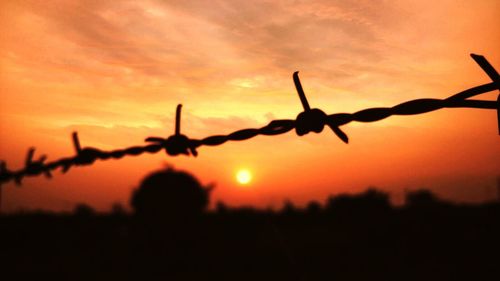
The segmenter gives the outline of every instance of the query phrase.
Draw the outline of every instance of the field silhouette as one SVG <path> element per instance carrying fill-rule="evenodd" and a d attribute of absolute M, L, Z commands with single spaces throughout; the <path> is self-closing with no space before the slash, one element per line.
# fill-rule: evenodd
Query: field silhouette
<path fill-rule="evenodd" d="M 78 205 L 72 214 L 36 213 L 13 214 L 0 216 L 0 275 L 2 280 L 39 279 L 43 276 L 70 280 L 496 280 L 500 275 L 499 253 L 500 249 L 500 204 L 496 202 L 479 205 L 454 204 L 440 199 L 427 190 L 407 192 L 405 206 L 397 207 L 390 205 L 388 194 L 371 188 L 361 194 L 331 196 L 325 203 L 311 202 L 302 209 L 289 202 L 279 211 L 229 207 L 219 201 L 214 210 L 208 210 L 211 187 L 203 187 L 193 175 L 169 168 L 149 174 L 133 193 L 130 200 L 133 213 L 129 214 L 119 205 L 113 206 L 113 211 L 107 214 L 99 214 L 87 205 Z"/>

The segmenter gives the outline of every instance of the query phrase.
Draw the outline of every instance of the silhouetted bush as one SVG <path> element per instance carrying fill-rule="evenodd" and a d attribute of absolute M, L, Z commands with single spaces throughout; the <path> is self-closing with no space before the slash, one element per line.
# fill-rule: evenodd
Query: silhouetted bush
<path fill-rule="evenodd" d="M 175 170 L 171 168 L 152 173 L 143 180 L 138 189 L 134 191 L 131 200 L 131 205 L 136 214 L 140 217 L 146 218 L 154 218 L 172 220 L 187 220 L 195 218 L 204 212 L 208 206 L 209 202 L 209 195 L 211 187 L 203 187 L 193 175 L 185 172 Z"/>
<path fill-rule="evenodd" d="M 123 204 L 118 203 L 114 203 L 112 206 L 111 210 L 111 214 L 115 216 L 122 216 L 126 215 L 126 213 L 125 208 L 121 205 Z"/>
<path fill-rule="evenodd" d="M 320 203 L 316 201 L 312 201 L 307 204 L 306 209 L 307 213 L 312 214 L 317 214 L 321 212 L 322 211 Z"/>
<path fill-rule="evenodd" d="M 291 200 L 286 200 L 283 207 L 282 212 L 283 214 L 288 215 L 293 215 L 298 213 L 298 210 Z"/>
<path fill-rule="evenodd" d="M 95 211 L 91 206 L 81 203 L 83 204 L 79 204 L 75 207 L 74 212 L 75 215 L 78 216 L 84 217 L 91 216 L 95 215 Z"/>
<path fill-rule="evenodd" d="M 406 193 L 405 200 L 405 205 L 408 207 L 426 207 L 435 206 L 444 203 L 434 195 L 431 191 L 423 189 L 420 190 L 410 191 Z"/>
<path fill-rule="evenodd" d="M 226 205 L 226 204 L 221 201 L 218 201 L 216 204 L 216 213 L 219 214 L 227 214 L 229 212 L 229 208 Z"/>
<path fill-rule="evenodd" d="M 356 195 L 352 195 L 342 194 L 337 196 L 331 197 L 327 200 L 326 210 L 331 211 L 353 211 L 357 212 L 368 211 L 370 212 L 375 211 L 380 211 L 389 210 L 391 207 L 389 199 L 389 195 L 386 193 L 372 188 L 362 193 Z"/>

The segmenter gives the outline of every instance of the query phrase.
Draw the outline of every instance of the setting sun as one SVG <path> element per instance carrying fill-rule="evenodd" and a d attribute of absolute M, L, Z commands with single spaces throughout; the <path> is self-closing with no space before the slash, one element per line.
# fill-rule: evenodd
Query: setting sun
<path fill-rule="evenodd" d="M 252 179 L 252 175 L 250 171 L 245 169 L 241 169 L 243 170 L 239 170 L 236 175 L 236 179 L 238 182 L 239 183 L 244 185 L 249 183 Z"/>

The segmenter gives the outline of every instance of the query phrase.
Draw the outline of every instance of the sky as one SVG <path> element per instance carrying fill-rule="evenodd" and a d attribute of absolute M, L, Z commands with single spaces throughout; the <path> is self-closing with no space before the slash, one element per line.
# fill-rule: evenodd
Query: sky
<path fill-rule="evenodd" d="M 21 169 L 28 147 L 36 147 L 37 155 L 48 154 L 48 161 L 73 155 L 70 133 L 78 130 L 82 145 L 107 150 L 143 144 L 147 136 L 169 137 L 174 131 L 175 106 L 182 102 L 182 133 L 194 138 L 230 133 L 243 128 L 260 128 L 273 119 L 293 119 L 303 110 L 292 81 L 292 73 L 298 70 L 310 105 L 327 113 L 352 112 L 371 107 L 390 107 L 405 101 L 420 98 L 445 98 L 468 88 L 491 82 L 469 55 L 475 53 L 483 55 L 500 70 L 500 1 L 347 1 L 246 1 L 242 0 L 180 1 L 130 1 L 13 0 L 0 3 L 0 158 L 6 161 L 10 169 Z M 3 185 L 3 209 L 9 211 L 41 209 L 59 211 L 72 210 L 77 203 L 85 203 L 105 212 L 116 202 L 128 207 L 130 195 L 146 175 L 167 165 L 193 173 L 204 185 L 215 184 L 211 202 L 222 201 L 230 206 L 280 207 L 285 199 L 300 205 L 315 200 L 322 202 L 330 195 L 360 192 L 371 186 L 389 192 L 396 203 L 401 201 L 406 191 L 426 187 L 443 198 L 457 202 L 481 202 L 494 199 L 500 168 L 500 145 L 495 110 L 444 109 L 417 116 L 396 116 L 374 123 L 351 123 L 341 128 L 350 136 L 350 144 L 344 144 L 330 131 L 298 137 L 294 132 L 272 137 L 261 136 L 242 142 L 233 142 L 215 147 L 200 147 L 198 157 L 171 157 L 163 153 L 99 162 L 91 166 L 73 169 L 65 176 L 56 170 L 53 179 L 27 177 L 20 188 L 11 183 Z M 243 186 L 235 180 L 236 171 L 245 168 L 253 174 L 252 182 Z M 481 99 L 496 100 L 498 91 L 482 95 Z"/>

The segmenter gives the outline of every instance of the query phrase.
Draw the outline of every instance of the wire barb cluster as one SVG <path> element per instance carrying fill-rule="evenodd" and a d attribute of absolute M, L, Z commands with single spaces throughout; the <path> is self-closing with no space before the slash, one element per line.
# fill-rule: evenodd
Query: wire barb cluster
<path fill-rule="evenodd" d="M 46 155 L 41 155 L 37 160 L 33 160 L 35 153 L 35 148 L 29 148 L 24 168 L 16 171 L 9 170 L 6 162 L 0 160 L 0 184 L 14 180 L 19 186 L 25 176 L 37 176 L 43 174 L 48 178 L 52 177 L 51 171 L 59 169 L 65 174 L 71 167 L 92 165 L 97 160 L 119 159 L 128 156 L 135 156 L 147 153 L 156 153 L 163 149 L 168 155 L 175 156 L 180 154 L 198 156 L 197 148 L 201 146 L 217 146 L 229 141 L 240 141 L 249 139 L 259 135 L 265 135 L 270 136 L 283 134 L 295 129 L 297 135 L 301 136 L 311 132 L 320 133 L 326 124 L 343 142 L 348 143 L 348 136 L 339 127 L 354 121 L 359 122 L 375 122 L 394 115 L 412 115 L 421 114 L 444 108 L 469 108 L 492 109 L 497 111 L 498 119 L 498 129 L 500 135 L 500 94 L 496 101 L 473 100 L 468 99 L 477 95 L 496 90 L 500 90 L 500 76 L 490 63 L 483 56 L 471 54 L 471 56 L 492 80 L 492 82 L 468 89 L 444 99 L 433 99 L 427 98 L 408 101 L 392 107 L 369 108 L 353 113 L 339 113 L 328 115 L 321 110 L 316 108 L 311 109 L 308 102 L 298 76 L 298 72 L 293 73 L 293 80 L 303 107 L 304 111 L 298 114 L 295 120 L 290 119 L 274 120 L 262 128 L 252 128 L 239 130 L 227 135 L 215 135 L 199 139 L 192 139 L 180 133 L 181 104 L 177 106 L 176 114 L 175 133 L 167 138 L 157 137 L 149 137 L 144 140 L 150 144 L 139 146 L 133 146 L 128 148 L 105 151 L 91 147 L 82 147 L 77 132 L 72 133 L 72 139 L 76 155 L 45 163 Z"/>

